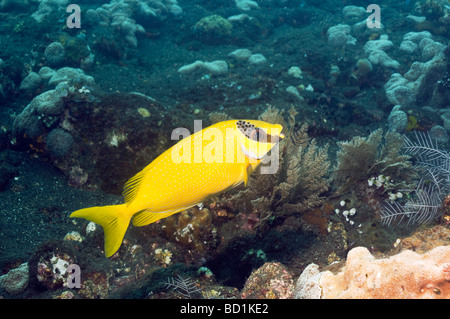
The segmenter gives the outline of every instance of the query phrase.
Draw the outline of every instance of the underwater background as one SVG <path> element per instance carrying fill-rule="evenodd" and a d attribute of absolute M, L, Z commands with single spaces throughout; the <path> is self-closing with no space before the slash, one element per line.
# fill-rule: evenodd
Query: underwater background
<path fill-rule="evenodd" d="M 147 0 L 76 1 L 74 8 L 68 0 L 4 0 L 0 1 L 0 279 L 0 298 L 52 299 L 103 298 L 177 299 L 190 298 L 450 298 L 450 72 L 450 2 L 442 0 L 377 1 L 375 8 L 369 9 L 370 1 L 320 0 Z M 172 130 L 181 127 L 194 131 L 194 120 L 202 120 L 203 128 L 226 119 L 258 119 L 283 125 L 286 138 L 279 144 L 280 166 L 276 174 L 252 174 L 247 184 L 209 199 L 203 204 L 144 227 L 129 227 L 120 250 L 110 258 L 104 257 L 102 228 L 85 220 L 68 218 L 73 211 L 86 207 L 123 203 L 122 188 L 126 181 L 176 142 L 171 139 Z M 79 284 L 72 288 L 72 264 L 80 271 Z"/>

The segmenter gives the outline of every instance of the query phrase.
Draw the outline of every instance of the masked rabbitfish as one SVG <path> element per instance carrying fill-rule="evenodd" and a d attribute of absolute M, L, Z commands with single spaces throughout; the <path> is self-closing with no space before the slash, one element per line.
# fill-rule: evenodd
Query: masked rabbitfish
<path fill-rule="evenodd" d="M 249 176 L 284 135 L 281 132 L 282 126 L 278 124 L 271 124 L 256 120 L 230 120 L 215 124 L 186 137 L 164 152 L 141 171 L 125 183 L 123 193 L 125 204 L 80 209 L 72 213 L 70 217 L 84 218 L 102 226 L 104 230 L 105 243 L 104 247 L 106 258 L 111 256 L 119 249 L 131 218 L 134 226 L 145 226 L 201 203 L 209 197 L 247 182 Z"/>

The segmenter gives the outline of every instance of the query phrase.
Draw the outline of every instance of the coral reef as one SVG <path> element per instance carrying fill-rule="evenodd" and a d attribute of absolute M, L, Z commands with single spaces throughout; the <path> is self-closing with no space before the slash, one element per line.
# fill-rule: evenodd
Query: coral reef
<path fill-rule="evenodd" d="M 237 298 L 348 297 L 389 297 L 390 281 L 403 280 L 390 275 L 395 271 L 409 281 L 396 297 L 448 297 L 448 282 L 438 278 L 440 269 L 448 275 L 448 266 L 436 259 L 431 267 L 429 251 L 449 244 L 450 196 L 448 147 L 450 130 L 448 57 L 449 8 L 446 0 L 389 1 L 379 3 L 385 27 L 368 28 L 365 4 L 330 1 L 259 0 L 209 1 L 143 0 L 109 0 L 98 3 L 81 1 L 81 28 L 71 28 L 66 22 L 68 0 L 0 0 L 0 10 L 4 21 L 0 26 L 3 53 L 0 63 L 0 200 L 3 204 L 0 210 L 0 298 Z M 244 184 L 206 200 L 203 207 L 196 206 L 145 228 L 130 227 L 118 252 L 110 258 L 103 258 L 103 229 L 86 221 L 68 222 L 67 213 L 83 207 L 122 203 L 122 184 L 176 142 L 170 138 L 174 128 L 192 128 L 193 119 L 211 123 L 234 118 L 256 118 L 283 124 L 285 137 Z M 78 264 L 82 269 L 81 288 L 69 290 L 67 264 Z M 411 136 L 412 130 L 428 132 L 417 143 Z M 426 283 L 426 268 L 438 279 Z M 417 273 L 407 278 L 406 263 Z M 337 274 L 348 253 L 347 267 Z M 306 267 L 294 291 L 294 281 Z M 408 252 L 392 255 L 406 249 L 425 255 Z M 330 285 L 341 286 L 330 292 Z M 419 231 L 409 236 L 412 227 Z"/>
<path fill-rule="evenodd" d="M 285 122 L 283 118 L 283 112 L 271 106 L 259 117 L 264 121 L 280 123 L 286 123 L 283 127 L 287 128 L 289 138 L 281 142 L 272 163 L 277 168 L 274 172 L 267 174 L 256 173 L 250 177 L 249 187 L 218 202 L 218 207 L 236 211 L 255 213 L 259 216 L 261 223 L 269 222 L 275 216 L 279 217 L 295 213 L 300 213 L 321 205 L 325 200 L 323 193 L 328 190 L 328 183 L 326 178 L 330 164 L 328 157 L 328 146 L 319 147 L 314 139 L 310 139 L 307 134 L 307 126 L 304 126 L 295 133 L 293 123 L 296 113 L 292 108 L 288 115 L 289 122 Z"/>
<path fill-rule="evenodd" d="M 228 56 L 233 58 L 238 61 L 247 61 L 250 57 L 252 54 L 251 50 L 247 49 L 236 49 L 228 54 Z"/>
<path fill-rule="evenodd" d="M 243 11 L 249 11 L 254 8 L 259 8 L 259 6 L 257 2 L 256 1 L 248 0 L 235 0 L 236 8 Z"/>
<path fill-rule="evenodd" d="M 17 137 L 21 137 L 25 135 L 29 137 L 37 137 L 43 133 L 46 125 L 44 122 L 54 116 L 58 116 L 64 112 L 64 105 L 63 100 L 69 93 L 69 86 L 67 82 L 61 82 L 55 88 L 42 93 L 33 99 L 15 119 L 13 126 L 13 134 Z"/>
<path fill-rule="evenodd" d="M 354 137 L 351 141 L 338 143 L 340 147 L 337 153 L 337 163 L 333 170 L 333 179 L 336 183 L 338 187 L 337 193 L 344 193 L 354 189 L 357 184 L 367 181 L 373 176 L 377 176 L 381 175 L 388 176 L 395 182 L 384 185 L 381 190 L 383 192 L 396 189 L 410 189 L 413 184 L 416 174 L 408 155 L 401 154 L 401 149 L 403 145 L 403 139 L 400 134 L 393 132 L 388 132 L 383 135 L 383 131 L 379 129 L 370 134 L 367 138 L 359 137 Z"/>
<path fill-rule="evenodd" d="M 295 298 L 346 298 L 361 299 L 366 298 L 401 299 L 406 298 L 413 299 L 422 298 L 447 299 L 450 295 L 450 278 L 449 274 L 450 246 L 440 246 L 422 255 L 416 253 L 409 250 L 405 250 L 396 255 L 386 258 L 377 259 L 364 247 L 357 247 L 350 250 L 344 268 L 335 275 L 330 271 L 319 272 L 318 266 L 308 266 L 297 281 L 295 291 Z"/>
<path fill-rule="evenodd" d="M 380 36 L 379 40 L 369 40 L 364 46 L 364 51 L 368 58 L 371 63 L 375 65 L 381 65 L 385 67 L 397 69 L 401 66 L 398 61 L 394 60 L 385 53 L 385 50 L 392 48 L 393 44 L 389 39 L 388 41 L 388 36 L 384 34 Z"/>
<path fill-rule="evenodd" d="M 59 11 L 65 11 L 66 8 L 70 1 L 66 0 L 42 0 L 44 1 L 40 1 L 39 5 L 38 10 L 34 12 L 31 16 L 35 19 L 36 22 L 41 23 L 45 22 L 45 20 L 49 15 Z"/>

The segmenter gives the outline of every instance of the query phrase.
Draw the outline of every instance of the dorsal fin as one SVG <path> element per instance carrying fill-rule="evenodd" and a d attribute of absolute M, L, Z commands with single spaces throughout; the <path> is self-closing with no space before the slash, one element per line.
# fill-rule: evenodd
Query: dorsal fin
<path fill-rule="evenodd" d="M 139 187 L 143 178 L 147 173 L 151 167 L 151 163 L 150 165 L 148 165 L 142 170 L 129 179 L 125 184 L 123 188 L 122 196 L 123 196 L 126 203 L 128 203 L 132 202 L 135 198 L 139 189 Z"/>

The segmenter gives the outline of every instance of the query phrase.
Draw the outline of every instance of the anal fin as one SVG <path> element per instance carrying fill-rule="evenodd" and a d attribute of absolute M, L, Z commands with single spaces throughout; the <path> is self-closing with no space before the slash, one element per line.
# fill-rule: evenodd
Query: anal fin
<path fill-rule="evenodd" d="M 170 211 L 162 212 L 154 212 L 146 210 L 141 211 L 134 215 L 133 220 L 132 219 L 133 226 L 141 227 L 142 226 L 148 225 L 157 221 L 168 217 L 176 213 L 183 211 L 192 207 L 196 205 L 190 205 L 192 206 L 185 207 L 183 208 Z"/>

